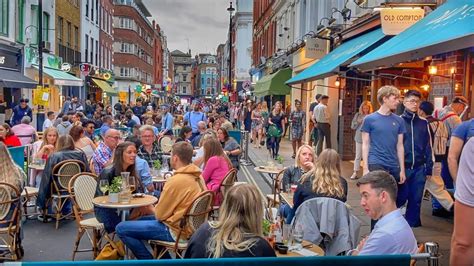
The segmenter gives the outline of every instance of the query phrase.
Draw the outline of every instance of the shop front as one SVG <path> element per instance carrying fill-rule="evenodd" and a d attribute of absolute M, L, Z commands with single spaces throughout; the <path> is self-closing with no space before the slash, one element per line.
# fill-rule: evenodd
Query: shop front
<path fill-rule="evenodd" d="M 23 96 L 22 89 L 31 89 L 37 87 L 37 82 L 23 75 L 23 61 L 22 50 L 18 48 L 2 44 L 0 44 L 0 124 L 5 123 L 11 116 L 11 111 L 14 106 L 19 103 L 19 99 Z"/>

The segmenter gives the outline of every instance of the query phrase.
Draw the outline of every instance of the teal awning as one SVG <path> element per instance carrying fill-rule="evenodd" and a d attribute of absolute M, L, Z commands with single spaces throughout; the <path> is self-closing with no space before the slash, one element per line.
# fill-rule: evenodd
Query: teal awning
<path fill-rule="evenodd" d="M 331 76 L 337 73 L 341 65 L 347 64 L 350 59 L 372 48 L 372 46 L 385 37 L 381 29 L 377 29 L 360 36 L 343 43 L 324 57 L 286 82 L 288 85 L 307 82 Z"/>
<path fill-rule="evenodd" d="M 390 67 L 398 63 L 421 59 L 429 56 L 471 47 L 474 47 L 474 0 L 449 0 L 415 24 L 356 61 L 350 65 L 363 69 L 370 69 L 380 67 Z"/>
<path fill-rule="evenodd" d="M 80 79 L 66 72 L 56 69 L 49 68 L 47 67 L 43 67 L 43 69 L 44 73 L 54 79 L 54 83 L 55 85 L 64 86 L 83 86 L 83 81 Z M 34 68 L 39 69 L 39 67 L 35 65 Z"/>
<path fill-rule="evenodd" d="M 292 70 L 288 68 L 284 68 L 286 69 L 281 69 L 274 73 L 273 74 L 262 77 L 255 85 L 254 95 L 259 97 L 269 95 L 289 95 L 292 89 L 284 83 L 292 76 Z"/>

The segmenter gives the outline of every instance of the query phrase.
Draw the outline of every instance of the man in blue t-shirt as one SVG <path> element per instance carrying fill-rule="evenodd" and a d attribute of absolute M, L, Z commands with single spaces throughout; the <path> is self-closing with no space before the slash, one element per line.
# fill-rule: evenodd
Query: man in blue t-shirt
<path fill-rule="evenodd" d="M 400 92 L 395 86 L 383 86 L 378 90 L 377 99 L 381 107 L 375 112 L 369 115 L 365 118 L 361 129 L 363 142 L 362 149 L 364 165 L 364 174 L 376 170 L 384 170 L 390 173 L 396 180 L 399 184 L 403 184 L 405 180 L 404 150 L 403 135 L 406 132 L 404 120 L 391 112 L 397 108 L 399 101 Z"/>
<path fill-rule="evenodd" d="M 186 122 L 192 129 L 192 136 L 190 139 L 191 143 L 192 142 L 194 138 L 200 134 L 198 128 L 198 123 L 201 121 L 207 122 L 207 120 L 206 115 L 202 112 L 200 110 L 200 105 L 196 103 L 194 106 L 193 111 L 188 112 L 184 115 L 183 119 L 186 125 Z"/>
<path fill-rule="evenodd" d="M 458 164 L 460 155 L 464 145 L 472 137 L 474 137 L 474 118 L 469 120 L 462 123 L 455 128 L 452 134 L 450 141 L 450 147 L 448 153 L 448 163 L 449 171 L 454 181 L 456 181 L 458 169 Z"/>

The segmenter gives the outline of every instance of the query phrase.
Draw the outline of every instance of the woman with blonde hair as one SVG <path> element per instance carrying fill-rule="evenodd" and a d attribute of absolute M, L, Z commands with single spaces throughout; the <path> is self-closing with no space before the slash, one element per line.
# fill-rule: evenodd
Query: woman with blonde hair
<path fill-rule="evenodd" d="M 305 144 L 298 148 L 296 153 L 295 164 L 285 169 L 282 182 L 283 184 L 283 190 L 286 191 L 290 188 L 291 185 L 296 184 L 300 181 L 302 176 L 307 173 L 313 170 L 315 161 L 317 157 L 314 150 L 310 145 Z"/>
<path fill-rule="evenodd" d="M 309 199 L 319 197 L 327 197 L 336 199 L 341 201 L 346 202 L 348 189 L 347 182 L 341 175 L 341 160 L 339 154 L 333 149 L 324 149 L 317 160 L 313 171 L 308 172 L 307 174 L 303 175 L 293 197 L 294 206 L 286 219 L 286 223 L 291 223 L 297 209 L 303 202 Z"/>
<path fill-rule="evenodd" d="M 373 112 L 373 108 L 370 101 L 364 101 L 360 106 L 358 111 L 355 115 L 352 121 L 351 125 L 351 129 L 355 130 L 355 134 L 354 139 L 356 146 L 355 158 L 354 163 L 354 169 L 351 179 L 357 179 L 357 173 L 360 169 L 360 165 L 362 157 L 362 133 L 361 129 L 365 117 Z"/>
<path fill-rule="evenodd" d="M 38 159 L 44 160 L 46 161 L 49 156 L 56 150 L 56 144 L 59 137 L 59 133 L 55 127 L 49 127 L 44 130 L 43 135 L 43 139 L 35 142 L 32 146 L 32 156 L 33 160 Z M 39 170 L 31 169 L 30 177 L 34 177 L 29 180 L 30 186 L 34 186 L 39 187 L 40 182 L 41 180 L 41 176 L 43 171 Z"/>
<path fill-rule="evenodd" d="M 263 233 L 262 224 L 264 212 L 263 207 L 263 200 L 258 190 L 254 185 L 246 184 L 242 184 L 233 187 L 229 190 L 219 211 L 220 213 L 219 218 L 217 222 L 206 222 L 195 232 L 190 240 L 186 251 L 185 258 L 213 258 L 236 257 L 275 257 L 275 253 L 273 249 L 263 237 Z"/>

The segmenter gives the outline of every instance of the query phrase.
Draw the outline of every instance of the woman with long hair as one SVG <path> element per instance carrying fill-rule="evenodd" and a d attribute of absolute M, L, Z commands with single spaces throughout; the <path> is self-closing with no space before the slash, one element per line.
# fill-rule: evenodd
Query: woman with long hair
<path fill-rule="evenodd" d="M 41 159 L 46 161 L 51 154 L 55 152 L 57 140 L 58 140 L 59 136 L 57 129 L 54 127 L 47 127 L 43 133 L 43 139 L 35 142 L 32 146 L 32 156 L 33 160 L 37 159 Z M 30 186 L 34 186 L 39 187 L 40 182 L 43 171 L 39 170 L 31 169 L 30 172 L 30 177 L 33 177 L 29 181 Z"/>
<path fill-rule="evenodd" d="M 135 169 L 135 161 L 137 154 L 137 149 L 134 143 L 126 141 L 118 145 L 114 152 L 112 165 L 109 166 L 103 169 L 99 176 L 99 180 L 107 180 L 110 185 L 116 176 L 121 176 L 121 172 L 129 172 L 131 177 L 135 177 L 135 181 L 139 190 L 143 190 L 140 181 L 137 177 Z M 96 217 L 100 222 L 104 224 L 105 230 L 109 233 L 114 232 L 116 226 L 121 220 L 115 209 L 96 207 L 94 207 Z M 99 181 L 97 184 L 96 196 L 100 196 L 103 194 L 99 189 Z"/>
<path fill-rule="evenodd" d="M 189 139 L 191 138 L 192 134 L 192 128 L 189 126 L 185 126 L 183 127 L 182 127 L 179 133 L 179 135 L 175 142 L 179 142 L 183 141 L 190 142 Z"/>
<path fill-rule="evenodd" d="M 298 184 L 301 180 L 302 176 L 307 173 L 314 169 L 315 163 L 317 157 L 314 150 L 311 146 L 305 144 L 298 148 L 296 153 L 295 164 L 285 169 L 282 182 L 283 184 L 283 190 L 287 191 L 291 185 Z"/>
<path fill-rule="evenodd" d="M 263 207 L 263 200 L 258 190 L 254 185 L 246 184 L 242 184 L 233 187 L 229 190 L 220 209 L 220 214 L 217 222 L 206 222 L 195 232 L 191 238 L 186 251 L 185 258 L 213 258 L 236 257 L 276 257 L 275 253 L 273 249 L 263 237 L 263 233 L 262 224 L 264 212 Z"/>
<path fill-rule="evenodd" d="M 293 198 L 294 206 L 290 212 L 286 220 L 287 223 L 291 223 L 297 209 L 303 202 L 309 199 L 317 197 L 327 197 L 336 199 L 341 201 L 346 202 L 348 189 L 347 182 L 341 175 L 341 160 L 339 155 L 334 149 L 324 149 L 316 161 L 314 170 L 309 172 L 302 176 L 301 180 L 296 190 Z"/>
<path fill-rule="evenodd" d="M 354 169 L 351 179 L 357 179 L 357 173 L 360 169 L 360 164 L 362 157 L 362 134 L 361 130 L 363 122 L 365 117 L 373 112 L 373 108 L 370 101 L 364 101 L 360 106 L 358 111 L 355 115 L 351 123 L 351 127 L 355 132 L 354 140 L 356 145 L 356 148 L 354 164 Z"/>
<path fill-rule="evenodd" d="M 209 138 L 204 141 L 203 145 L 204 151 L 204 168 L 202 174 L 208 190 L 213 191 L 216 196 L 215 200 L 214 205 L 219 205 L 222 201 L 222 195 L 218 192 L 220 192 L 220 185 L 223 179 L 229 170 L 232 169 L 232 164 L 230 160 L 224 151 L 219 141 L 215 138 Z"/>
<path fill-rule="evenodd" d="M 11 129 L 10 124 L 9 126 L 6 122 L 5 124 L 0 125 L 0 142 L 2 142 L 7 146 L 12 147 L 16 147 L 21 146 L 21 142 L 19 138 L 15 135 Z"/>
<path fill-rule="evenodd" d="M 230 137 L 228 131 L 223 128 L 219 128 L 217 132 L 217 136 L 223 148 L 225 153 L 229 158 L 234 168 L 239 169 L 239 157 L 241 152 L 240 147 L 240 146 L 234 138 Z"/>
<path fill-rule="evenodd" d="M 279 101 L 277 101 L 274 106 L 272 111 L 269 116 L 268 120 L 268 124 L 269 124 L 267 133 L 268 137 L 267 142 L 267 147 L 270 151 L 273 158 L 277 158 L 279 152 L 281 137 L 285 135 L 284 128 L 285 130 L 285 114 L 282 108 L 282 103 Z"/>
<path fill-rule="evenodd" d="M 262 135 L 261 132 L 263 129 L 263 117 L 261 113 L 261 103 L 258 103 L 258 104 L 254 106 L 251 116 L 252 120 L 252 135 L 253 143 L 255 148 L 261 148 L 260 144 Z"/>
<path fill-rule="evenodd" d="M 23 188 L 23 181 L 26 176 L 21 168 L 15 164 L 5 144 L 0 141 L 0 158 L 2 158 L 0 161 L 0 182 L 2 182 L 10 184 L 17 188 L 20 193 L 22 192 Z M 13 214 L 13 211 L 16 206 L 12 205 L 9 212 L 5 218 L 4 216 L 4 220 L 11 219 Z M 15 198 L 21 196 L 15 194 L 14 191 L 11 191 L 11 196 Z M 3 224 L 0 223 L 0 228 L 8 226 L 7 222 Z"/>
<path fill-rule="evenodd" d="M 268 122 L 269 112 L 268 105 L 266 101 L 262 101 L 261 104 L 261 113 L 263 122 L 262 125 L 263 125 L 262 129 L 259 134 L 260 136 L 261 142 L 260 140 L 260 145 L 263 146 L 265 145 L 265 139 L 266 131 L 268 126 Z"/>
<path fill-rule="evenodd" d="M 96 146 L 92 140 L 91 139 L 84 136 L 84 130 L 82 126 L 80 125 L 75 125 L 70 129 L 69 134 L 73 138 L 74 142 L 76 148 L 82 151 L 86 154 L 87 159 L 90 160 L 96 148 Z"/>
<path fill-rule="evenodd" d="M 291 121 L 291 133 L 293 153 L 292 158 L 296 158 L 296 152 L 302 144 L 302 139 L 305 127 L 306 115 L 306 114 L 301 108 L 301 101 L 297 100 L 295 100 L 295 110 L 292 111 L 289 116 L 289 121 Z"/>

